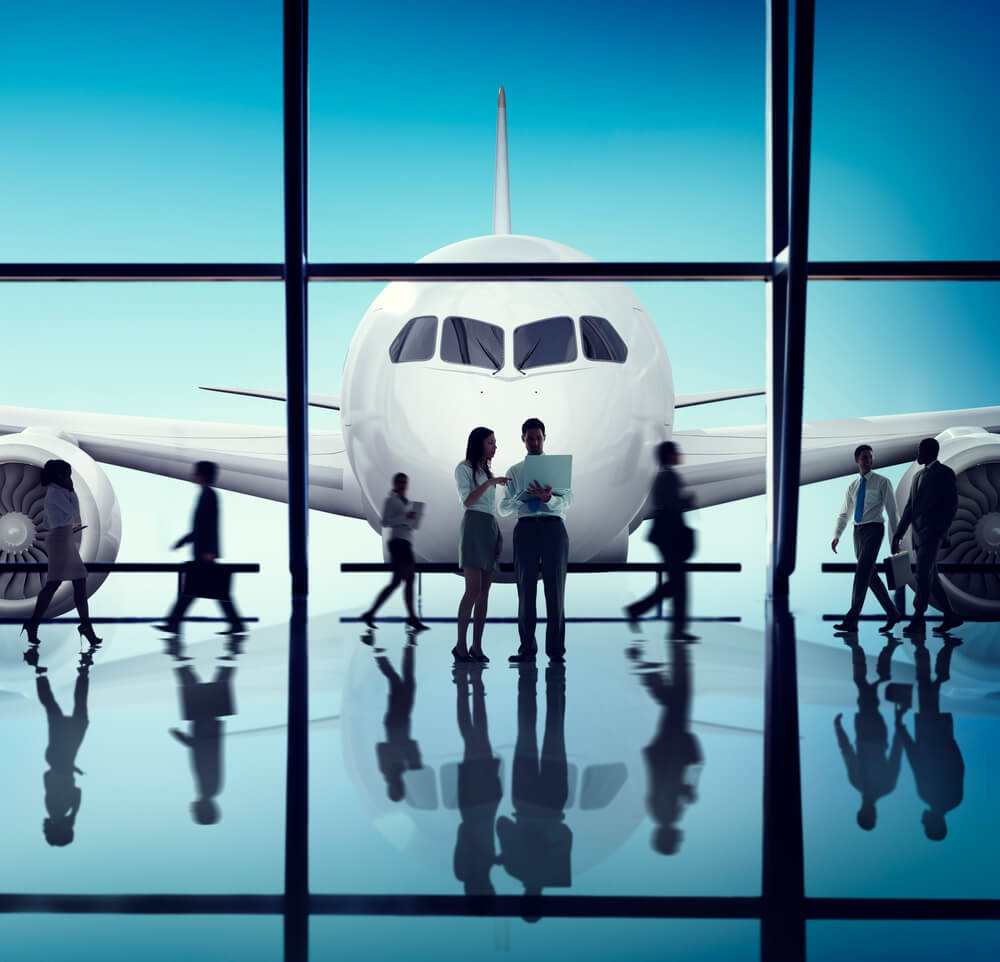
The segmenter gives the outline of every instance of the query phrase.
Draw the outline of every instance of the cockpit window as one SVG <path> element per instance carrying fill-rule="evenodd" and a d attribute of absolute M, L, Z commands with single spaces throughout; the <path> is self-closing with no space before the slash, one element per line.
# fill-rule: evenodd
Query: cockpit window
<path fill-rule="evenodd" d="M 393 341 L 389 349 L 390 360 L 394 363 L 425 361 L 431 359 L 434 353 L 437 329 L 437 316 L 418 316 L 409 320 Z"/>
<path fill-rule="evenodd" d="M 449 316 L 444 319 L 442 332 L 441 355 L 442 360 L 453 363 L 490 369 L 495 372 L 503 366 L 504 354 L 504 333 L 501 327 L 465 317 Z"/>
<path fill-rule="evenodd" d="M 514 346 L 515 366 L 520 371 L 531 368 L 571 362 L 578 358 L 573 320 L 567 316 L 557 316 L 521 326 L 514 330 Z"/>
<path fill-rule="evenodd" d="M 580 320 L 581 324 L 581 338 L 585 357 L 591 360 L 625 363 L 628 353 L 625 342 L 607 319 L 595 316 L 582 316 Z"/>

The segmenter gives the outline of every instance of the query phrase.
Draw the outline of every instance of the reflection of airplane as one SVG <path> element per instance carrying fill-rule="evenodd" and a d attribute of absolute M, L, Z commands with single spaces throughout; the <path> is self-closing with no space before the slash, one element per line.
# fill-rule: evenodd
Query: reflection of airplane
<path fill-rule="evenodd" d="M 454 561 L 461 510 L 451 475 L 471 428 L 482 423 L 494 429 L 500 444 L 497 471 L 521 458 L 520 423 L 530 415 L 547 423 L 550 450 L 575 454 L 574 507 L 568 517 L 572 561 L 626 559 L 628 536 L 644 520 L 655 444 L 673 435 L 685 451 L 684 479 L 702 507 L 761 494 L 765 488 L 764 426 L 674 432 L 675 409 L 763 392 L 739 391 L 675 396 L 668 354 L 652 320 L 629 288 L 619 283 L 553 282 L 393 282 L 376 298 L 356 330 L 346 360 L 340 397 L 314 396 L 311 404 L 340 411 L 343 433 L 317 432 L 310 436 L 310 504 L 315 509 L 366 520 L 378 530 L 378 512 L 393 473 L 406 470 L 412 491 L 427 503 L 427 518 L 415 547 L 423 561 Z M 36 469 L 49 457 L 64 457 L 77 470 L 85 529 L 81 551 L 86 560 L 113 561 L 120 533 L 117 502 L 96 461 L 172 477 L 186 478 L 192 460 L 207 458 L 220 463 L 219 487 L 280 501 L 286 500 L 287 472 L 284 434 L 274 428 L 11 408 L 0 408 L 0 472 L 0 562 L 45 560 Z M 911 461 L 918 438 L 959 426 L 1000 427 L 1000 407 L 809 423 L 803 433 L 802 481 L 812 483 L 854 471 L 851 453 L 859 438 L 876 445 L 880 465 Z M 585 261 L 591 258 L 555 241 L 510 233 L 505 100 L 500 90 L 493 234 L 451 244 L 423 258 L 425 262 Z M 964 438 L 962 471 L 980 470 L 969 486 L 967 519 L 969 547 L 995 557 L 1000 521 L 978 525 L 978 518 L 996 517 L 1000 472 L 996 440 L 981 432 Z M 7 617 L 26 617 L 41 576 L 0 575 L 0 613 Z M 987 598 L 985 617 L 1000 604 L 1000 578 L 961 590 L 977 603 Z M 63 585 L 51 613 L 69 608 L 69 586 Z M 216 389 L 282 400 L 281 392 Z"/>

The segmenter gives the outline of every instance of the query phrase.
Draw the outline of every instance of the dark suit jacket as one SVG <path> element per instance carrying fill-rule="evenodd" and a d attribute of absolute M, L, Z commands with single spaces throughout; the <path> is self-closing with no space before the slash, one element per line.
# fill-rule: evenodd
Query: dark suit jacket
<path fill-rule="evenodd" d="M 929 540 L 940 540 L 946 535 L 957 510 L 957 486 L 954 471 L 937 461 L 923 469 L 923 478 L 917 483 L 921 475 L 915 475 L 908 499 L 896 531 L 896 537 L 901 537 L 912 523 L 917 542 L 922 543 Z"/>
<path fill-rule="evenodd" d="M 684 525 L 682 514 L 686 503 L 681 496 L 677 473 L 669 466 L 660 469 L 654 481 L 652 492 L 654 513 L 654 524 L 649 536 L 650 542 L 659 545 L 672 543 L 677 539 Z"/>
<path fill-rule="evenodd" d="M 200 560 L 203 554 L 211 554 L 217 557 L 221 554 L 218 529 L 218 502 L 215 490 L 207 485 L 202 487 L 202 491 L 196 506 L 193 517 L 193 529 L 181 540 L 181 544 L 192 543 L 194 560 Z"/>

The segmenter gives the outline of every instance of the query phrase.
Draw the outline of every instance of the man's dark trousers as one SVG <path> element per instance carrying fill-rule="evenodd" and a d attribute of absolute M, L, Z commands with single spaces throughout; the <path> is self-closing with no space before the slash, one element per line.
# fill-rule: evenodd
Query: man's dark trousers
<path fill-rule="evenodd" d="M 940 544 L 945 533 L 938 531 L 921 531 L 914 529 L 914 540 L 916 547 L 915 577 L 916 583 L 914 602 L 914 612 L 916 617 L 923 618 L 929 603 L 931 591 L 936 582 L 938 593 L 935 602 L 947 619 L 955 616 L 947 595 L 940 583 L 940 579 L 937 570 L 937 558 Z"/>
<path fill-rule="evenodd" d="M 547 615 L 545 647 L 548 657 L 562 657 L 565 652 L 564 596 L 568 557 L 568 536 L 561 518 L 553 515 L 541 515 L 537 517 L 521 518 L 516 524 L 513 536 L 513 560 L 519 600 L 518 623 L 520 641 L 519 654 L 533 654 L 538 650 L 535 637 L 537 582 L 539 569 L 542 577 Z"/>
<path fill-rule="evenodd" d="M 629 609 L 634 616 L 638 617 L 668 597 L 673 597 L 672 616 L 672 633 L 681 633 L 686 631 L 687 623 L 687 582 L 686 561 L 668 546 L 658 545 L 663 560 L 664 570 L 668 580 L 662 582 L 648 595 L 630 605 Z"/>
<path fill-rule="evenodd" d="M 869 586 L 889 618 L 899 619 L 900 615 L 876 569 L 878 552 L 884 535 L 884 525 L 880 521 L 862 524 L 855 524 L 853 535 L 855 553 L 857 561 L 853 585 L 851 606 L 844 621 L 856 627 Z"/>

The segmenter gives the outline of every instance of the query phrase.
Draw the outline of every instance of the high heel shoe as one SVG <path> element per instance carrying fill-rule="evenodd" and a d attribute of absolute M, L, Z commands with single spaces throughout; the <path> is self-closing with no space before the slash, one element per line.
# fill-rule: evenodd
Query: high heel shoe
<path fill-rule="evenodd" d="M 468 664 L 473 663 L 474 659 L 470 654 L 462 654 L 458 652 L 457 646 L 452 649 L 451 652 L 454 658 L 455 662 L 462 664 Z"/>
<path fill-rule="evenodd" d="M 483 651 L 477 652 L 470 649 L 469 656 L 476 662 L 483 664 L 489 663 L 490 659 Z"/>
<path fill-rule="evenodd" d="M 38 629 L 38 625 L 30 622 L 25 622 L 21 628 L 21 633 L 27 633 L 28 641 L 30 645 L 38 645 L 41 643 L 37 633 Z"/>
<path fill-rule="evenodd" d="M 104 640 L 96 635 L 91 624 L 78 624 L 78 633 L 83 637 L 92 645 L 99 645 Z"/>

